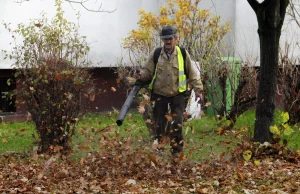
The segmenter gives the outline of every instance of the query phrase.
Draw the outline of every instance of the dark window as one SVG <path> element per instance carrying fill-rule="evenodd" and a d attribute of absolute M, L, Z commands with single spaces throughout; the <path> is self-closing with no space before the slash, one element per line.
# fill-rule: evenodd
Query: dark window
<path fill-rule="evenodd" d="M 16 85 L 14 80 L 13 78 L 1 77 L 0 78 L 0 93 L 1 97 L 0 104 L 0 112 L 16 112 L 15 99 L 15 97 L 12 98 L 12 99 L 8 96 L 4 93 L 11 92 L 16 89 Z M 8 86 L 8 79 L 10 79 L 10 83 Z"/>

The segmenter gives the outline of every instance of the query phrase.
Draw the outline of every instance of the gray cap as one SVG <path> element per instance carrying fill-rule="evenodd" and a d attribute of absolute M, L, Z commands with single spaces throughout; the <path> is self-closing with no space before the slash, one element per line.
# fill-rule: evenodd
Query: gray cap
<path fill-rule="evenodd" d="M 160 34 L 161 39 L 166 39 L 171 38 L 175 36 L 177 32 L 175 28 L 171 26 L 166 26 L 162 28 L 161 35 Z"/>

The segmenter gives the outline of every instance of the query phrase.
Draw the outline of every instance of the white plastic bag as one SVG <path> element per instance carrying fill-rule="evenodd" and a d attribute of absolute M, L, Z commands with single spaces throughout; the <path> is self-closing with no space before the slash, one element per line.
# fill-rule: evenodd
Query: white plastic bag
<path fill-rule="evenodd" d="M 201 99 L 197 98 L 196 100 L 195 95 L 194 89 L 193 91 L 192 89 L 190 97 L 188 101 L 187 108 L 186 106 L 186 111 L 191 117 L 190 116 L 189 120 L 194 119 L 200 119 L 201 117 L 201 104 L 197 102 Z"/>

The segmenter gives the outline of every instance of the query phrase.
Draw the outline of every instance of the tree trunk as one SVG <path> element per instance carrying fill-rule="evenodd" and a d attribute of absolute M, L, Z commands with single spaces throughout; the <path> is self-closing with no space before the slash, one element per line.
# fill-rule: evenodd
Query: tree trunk
<path fill-rule="evenodd" d="M 272 142 L 273 138 L 269 128 L 273 124 L 274 120 L 275 101 L 276 87 L 276 82 L 278 66 L 278 59 L 279 43 L 281 32 L 282 25 L 284 20 L 286 8 L 289 2 L 288 0 L 266 0 L 261 3 L 258 3 L 257 0 L 247 0 L 255 12 L 257 17 L 259 27 L 258 31 L 260 42 L 260 71 L 259 86 L 257 102 L 256 113 L 256 117 L 253 141 L 262 143 L 267 142 Z"/>

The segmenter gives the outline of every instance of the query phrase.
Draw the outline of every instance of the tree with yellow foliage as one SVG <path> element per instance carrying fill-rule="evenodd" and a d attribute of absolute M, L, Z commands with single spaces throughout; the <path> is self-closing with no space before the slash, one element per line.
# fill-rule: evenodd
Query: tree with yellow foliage
<path fill-rule="evenodd" d="M 160 46 L 161 42 L 159 37 L 159 33 L 162 27 L 166 25 L 172 25 L 177 29 L 179 36 L 179 40 L 178 45 L 187 49 L 191 55 L 193 60 L 198 61 L 202 68 L 206 68 L 210 61 L 220 55 L 220 51 L 219 47 L 223 38 L 230 29 L 228 21 L 225 25 L 221 25 L 219 16 L 212 16 L 208 10 L 204 10 L 199 7 L 200 0 L 167 0 L 167 5 L 161 7 L 158 16 L 150 12 L 148 13 L 144 10 L 139 11 L 140 18 L 138 22 L 139 28 L 130 32 L 128 37 L 124 39 L 123 47 L 129 51 L 130 59 L 133 64 L 139 66 L 145 61 L 151 51 L 156 47 Z"/>

